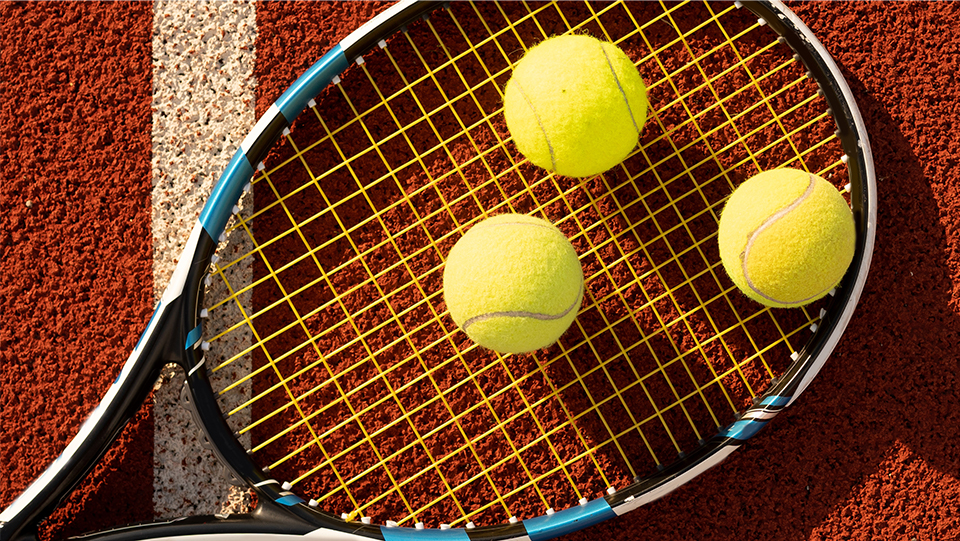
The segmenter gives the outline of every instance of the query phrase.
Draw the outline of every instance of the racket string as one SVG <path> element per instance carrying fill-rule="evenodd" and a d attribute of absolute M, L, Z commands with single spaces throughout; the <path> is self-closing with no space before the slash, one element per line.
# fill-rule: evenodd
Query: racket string
<path fill-rule="evenodd" d="M 791 129 L 780 118 L 810 105 L 817 97 L 778 114 L 769 103 L 801 83 L 799 79 L 737 113 L 724 106 L 796 62 L 791 59 L 725 94 L 713 86 L 731 70 L 712 75 L 700 68 L 722 45 L 697 56 L 683 33 L 660 48 L 645 38 L 644 29 L 669 20 L 682 6 L 670 6 L 656 19 L 621 36 L 600 24 L 603 35 L 622 44 L 641 37 L 651 52 L 639 62 L 654 61 L 680 43 L 705 81 L 692 89 L 671 79 L 680 72 L 661 64 L 665 77 L 651 82 L 650 88 L 668 87 L 676 97 L 651 114 L 648 124 L 655 133 L 617 170 L 585 186 L 563 184 L 555 176 L 540 177 L 507 149 L 511 139 L 496 122 L 500 109 L 485 110 L 484 90 L 509 73 L 510 54 L 500 36 L 512 35 L 528 49 L 523 23 L 535 21 L 541 40 L 551 28 L 537 17 L 548 7 L 537 8 L 499 31 L 483 22 L 486 35 L 471 41 L 472 26 L 454 10 L 448 19 L 467 49 L 448 48 L 432 18 L 421 33 L 439 43 L 439 54 L 420 50 L 413 31 L 392 41 L 379 54 L 400 81 L 400 90 L 383 89 L 367 64 L 358 66 L 377 99 L 371 107 L 352 100 L 343 83 L 335 85 L 353 120 L 328 125 L 318 106 L 312 109 L 320 138 L 304 146 L 288 134 L 284 158 L 254 180 L 256 192 L 274 191 L 271 202 L 230 226 L 256 239 L 259 223 L 282 208 L 291 225 L 245 252 L 269 271 L 245 284 L 228 286 L 211 311 L 275 283 L 280 297 L 249 311 L 214 337 L 219 340 L 246 328 L 256 341 L 224 359 L 217 371 L 241 358 L 261 354 L 267 362 L 252 369 L 245 382 L 276 374 L 230 414 L 253 410 L 280 391 L 288 398 L 256 415 L 238 432 L 258 434 L 252 452 L 261 452 L 305 428 L 311 436 L 269 464 L 277 469 L 319 447 L 323 460 L 299 470 L 294 485 L 330 467 L 340 482 L 317 499 L 349 498 L 353 514 L 363 514 L 396 494 L 407 514 L 398 521 L 419 521 L 433 506 L 449 499 L 462 523 L 496 506 L 511 517 L 511 499 L 530 487 L 543 507 L 570 504 L 552 501 L 539 486 L 560 473 L 575 499 L 596 494 L 578 481 L 585 460 L 604 489 L 648 471 L 632 442 L 638 441 L 654 466 L 668 462 L 654 432 L 663 432 L 675 454 L 686 449 L 686 433 L 701 441 L 743 407 L 742 396 L 757 397 L 757 362 L 768 380 L 778 372 L 767 360 L 817 317 L 804 312 L 803 326 L 784 325 L 767 310 L 744 311 L 730 298 L 734 291 L 717 269 L 713 234 L 698 235 L 702 220 L 716 221 L 721 203 L 712 185 L 723 182 L 732 190 L 732 176 L 745 166 L 768 162 L 764 155 L 785 142 L 796 162 L 834 142 L 828 138 L 813 148 L 799 148 L 791 138 L 830 119 L 828 115 Z M 581 257 L 599 264 L 588 276 L 588 300 L 574 334 L 547 357 L 537 354 L 535 369 L 515 372 L 498 357 L 474 371 L 467 357 L 477 352 L 464 344 L 446 318 L 438 288 L 439 266 L 421 270 L 420 259 L 440 260 L 456 238 L 481 216 L 506 210 L 552 216 L 581 250 Z M 433 107 L 417 86 L 429 82 L 446 98 L 440 72 L 446 68 L 459 83 L 443 106 Z M 472 454 L 480 472 L 452 482 L 442 468 L 464 451 Z M 376 470 L 385 470 L 391 484 L 378 494 L 355 499 L 351 489 Z M 414 450 L 428 456 L 427 466 L 393 478 L 390 464 Z M 501 434 L 510 451 L 499 461 L 485 460 L 475 446 L 495 434 Z M 437 497 L 413 501 L 403 495 L 433 473 L 444 488 Z M 331 170 L 313 171 L 307 155 L 329 144 L 341 164 Z M 275 187 L 270 178 L 300 162 L 306 182 L 292 189 Z M 380 452 L 376 439 L 404 425 L 415 435 L 409 443 Z M 337 464 L 365 445 L 377 459 L 341 476 Z M 316 212 L 303 218 L 286 207 L 309 189 L 321 198 Z M 287 236 L 301 240 L 303 253 L 271 264 L 269 254 Z M 407 75 L 393 51 L 399 41 L 410 49 L 426 73 Z M 316 277 L 290 288 L 279 277 L 312 261 Z M 327 451 L 323 441 L 356 424 L 362 439 Z M 460 433 L 447 454 L 434 456 L 429 439 L 450 429 Z M 495 496 L 479 507 L 461 496 L 478 481 L 488 484 Z M 363 419 L 389 403 L 400 411 L 396 418 L 368 430 Z M 514 442 L 509 427 L 529 414 L 539 435 Z M 490 429 L 473 436 L 462 422 L 484 408 L 492 420 Z M 497 469 L 515 460 L 524 480 L 501 486 L 493 477 Z M 560 17 L 567 29 L 586 29 L 620 6 L 609 5 L 579 22 Z M 354 166 L 372 155 L 387 171 L 364 182 Z M 446 410 L 444 421 L 421 431 L 413 419 L 436 406 Z M 329 293 L 318 306 L 300 313 L 296 298 L 318 289 Z M 408 95 L 417 106 L 417 120 L 408 124 L 392 104 Z M 462 411 L 449 398 L 465 388 L 474 388 L 480 402 Z M 542 443 L 555 464 L 548 467 L 528 463 L 524 455 Z M 506 373 L 501 391 L 490 395 L 478 381 L 497 370 Z M 431 387 L 432 397 L 409 409 L 403 394 L 420 386 Z M 328 197 L 324 185 L 343 173 L 356 187 Z M 437 383 L 450 367 L 459 364 L 468 376 L 451 387 Z M 784 134 L 752 150 L 745 141 L 774 127 Z M 383 138 L 369 123 L 384 112 L 397 129 Z M 341 323 L 314 330 L 314 320 L 333 309 L 343 313 Z M 337 227 L 317 242 L 304 230 L 330 219 Z M 506 395 L 517 397 L 518 411 L 502 416 L 494 402 Z M 295 316 L 284 325 L 260 325 L 286 305 Z M 360 133 L 370 143 L 358 152 L 339 142 L 350 133 Z M 425 125 L 436 143 L 418 151 L 413 133 Z M 275 353 L 273 347 L 295 329 L 303 330 L 302 341 Z M 477 59 L 483 73 L 476 82 L 458 66 L 468 59 Z M 481 47 L 496 48 L 506 65 L 488 68 Z M 734 141 L 714 149 L 709 139 L 730 128 L 737 134 Z M 715 102 L 705 108 L 688 105 L 687 100 L 708 89 Z M 562 450 L 554 441 L 567 430 L 582 451 Z M 765 106 L 773 117 L 769 122 L 737 125 Z M 776 41 L 738 57 L 741 66 L 776 47 Z M 400 139 L 407 148 L 396 165 L 384 149 Z M 446 109 L 456 125 L 452 134 L 432 121 Z M 356 199 L 369 208 L 365 218 L 343 217 Z M 337 397 L 309 411 L 299 406 L 330 391 Z M 407 285 L 393 289 L 380 285 L 396 272 L 407 276 Z M 551 402 L 563 421 L 544 421 L 538 411 Z M 541 379 L 549 392 L 528 396 L 523 386 Z M 663 114 L 679 107 L 686 115 L 682 123 L 666 123 Z M 460 99 L 472 102 L 480 117 L 461 117 Z M 243 258 L 216 265 L 215 274 L 227 281 L 226 272 Z M 335 277 L 356 270 L 361 277 L 345 287 Z M 343 245 L 348 253 L 331 266 L 326 255 Z M 416 233 L 426 240 L 412 249 L 399 242 Z M 434 328 L 442 332 L 423 345 L 415 337 Z M 361 397 L 378 385 L 388 390 L 373 401 Z M 393 380 L 415 365 L 416 376 L 397 385 Z M 342 384 L 364 369 L 374 373 L 370 379 Z M 589 416 L 599 420 L 595 434 L 580 426 Z M 378 201 L 375 194 L 387 187 L 399 196 Z M 756 25 L 726 37 L 729 43 L 756 30 Z M 332 422 L 325 417 L 342 406 L 349 413 Z M 372 301 L 354 306 L 352 297 L 369 292 Z M 409 185 L 410 169 L 417 169 L 423 185 Z M 379 361 L 400 348 L 407 353 L 382 365 Z M 563 399 L 576 391 L 587 397 L 583 404 Z M 436 174 L 437 152 L 451 167 Z M 700 124 L 717 109 L 724 121 Z M 733 342 L 731 336 L 745 336 L 750 352 Z M 664 402 L 655 387 L 665 385 L 671 398 Z M 381 312 L 385 320 L 371 326 L 366 319 Z M 412 215 L 412 223 L 397 226 L 398 215 Z M 687 162 L 685 156 L 704 148 L 703 157 Z M 226 395 L 241 387 L 238 381 L 221 389 Z M 640 357 L 650 357 L 653 369 L 645 372 Z M 430 356 L 441 348 L 450 354 L 437 361 Z M 775 328 L 772 341 L 756 327 Z M 714 166 L 707 180 L 693 173 Z M 310 351 L 311 362 L 289 364 Z M 355 362 L 343 362 L 354 349 L 361 354 Z M 738 145 L 747 156 L 729 160 Z M 385 266 L 377 260 L 383 252 L 392 253 Z M 470 5 L 474 17 L 488 8 Z M 362 236 L 379 229 L 380 240 Z M 621 362 L 631 376 L 621 381 Z M 607 475 L 611 463 L 624 471 Z M 639 393 L 642 403 L 633 403 L 630 394 Z M 439 203 L 423 208 L 423 199 Z M 656 158 L 665 143 L 669 151 Z"/>
<path fill-rule="evenodd" d="M 353 416 L 354 418 L 356 417 L 356 413 L 355 411 Z M 359 250 L 356 250 L 356 246 L 354 246 L 354 250 L 357 251 Z M 362 337 L 362 333 L 357 332 L 359 333 L 357 334 L 360 334 Z M 381 294 L 382 297 L 382 293 L 383 293 L 382 291 L 380 292 Z M 394 315 L 395 318 L 396 316 L 396 314 L 392 314 Z M 370 352 L 369 351 L 368 349 L 368 356 Z M 369 439 L 369 435 L 365 435 L 368 437 Z M 382 460 L 382 456 L 381 458 L 381 462 L 383 462 Z M 448 486 L 448 490 L 449 492 L 449 488 Z M 368 133 L 369 135 L 369 132 Z M 382 223 L 381 224 L 382 226 Z M 421 442 L 422 444 L 422 441 Z"/>
<path fill-rule="evenodd" d="M 416 515 L 400 489 L 400 482 L 387 466 L 387 462 L 381 451 L 372 443 L 371 434 L 362 421 L 355 406 L 351 403 L 350 396 L 336 382 L 338 377 L 330 367 L 326 366 L 327 371 L 335 385 L 341 398 L 338 402 L 344 403 L 351 413 L 350 422 L 355 423 L 360 428 L 366 442 L 370 443 L 370 447 L 377 458 L 377 462 L 374 467 L 383 468 L 407 510 L 412 516 Z M 416 441 L 427 453 L 434 468 L 436 468 L 437 461 L 432 457 L 424 444 L 422 435 L 418 432 L 417 428 L 410 420 L 408 412 L 404 410 L 404 406 L 397 396 L 395 390 L 391 388 L 389 381 L 383 377 L 383 371 L 376 358 L 359 325 L 355 322 L 350 310 L 341 304 L 345 316 L 350 323 L 353 331 L 358 337 L 364 349 L 366 359 L 374 365 L 381 381 L 387 386 L 389 397 L 400 408 L 401 418 L 407 422 L 415 435 Z M 357 260 L 361 263 L 368 277 L 369 283 L 375 287 L 381 299 L 385 299 L 385 293 L 376 280 L 376 275 L 370 268 L 365 259 L 361 257 Z M 350 162 L 346 161 L 350 175 L 360 188 L 362 194 L 370 206 L 374 207 L 356 174 L 350 166 Z M 391 320 L 400 324 L 402 337 L 409 336 L 398 316 L 389 303 L 384 303 L 390 310 Z M 338 153 L 345 159 L 344 153 L 318 114 L 319 120 Z M 300 453 L 309 444 L 305 444 L 280 460 L 277 464 L 281 463 Z M 354 253 L 362 253 L 357 244 L 347 231 L 346 236 Z M 302 478 L 310 475 L 323 465 L 318 465 L 312 470 L 306 472 L 299 478 L 292 482 L 297 483 Z M 302 161 L 307 174 L 317 182 L 307 163 Z M 338 225 L 343 232 L 348 230 L 341 219 L 337 217 Z M 361 118 L 359 123 L 364 129 L 365 135 L 373 141 Z M 378 214 L 376 217 L 380 225 L 385 231 L 389 231 Z M 290 143 L 297 155 L 302 155 L 296 148 L 295 142 L 291 138 Z M 307 250 L 313 251 L 309 242 L 304 238 L 304 244 Z M 333 464 L 332 459 L 325 452 L 325 457 L 331 468 Z M 382 159 L 386 165 L 387 161 L 379 151 L 378 147 L 373 146 Z M 327 208 L 330 208 L 330 203 L 324 194 L 324 202 Z M 318 270 L 322 273 L 323 269 L 321 264 L 315 260 Z M 399 249 L 390 236 L 390 241 L 395 249 L 400 253 Z M 303 417 L 302 422 L 310 426 L 310 419 Z M 337 297 L 340 298 L 332 284 L 328 285 Z M 349 486 L 350 480 L 345 482 L 341 479 L 341 486 Z M 446 492 L 450 493 L 449 484 L 444 480 Z M 355 108 L 350 104 L 355 115 L 360 118 Z M 323 352 L 318 351 L 318 358 L 323 359 Z M 317 184 L 317 192 L 323 193 L 322 188 Z M 408 265 L 406 271 L 413 275 Z M 417 284 L 422 295 L 424 293 L 422 288 Z M 349 104 L 349 97 L 345 95 L 345 98 Z M 435 382 L 430 381 L 437 390 Z M 358 506 L 358 510 L 362 510 L 362 506 Z M 335 208 L 333 214 L 337 216 Z M 368 473 L 364 471 L 361 475 Z M 458 507 L 462 509 L 458 502 Z"/>
<path fill-rule="evenodd" d="M 483 467 L 483 461 L 470 441 L 463 428 L 459 423 L 459 419 L 452 407 L 445 399 L 443 394 L 432 377 L 431 373 L 428 370 L 427 374 L 431 381 L 438 395 L 444 403 L 448 413 L 451 414 L 453 423 L 456 425 L 460 434 L 466 441 L 475 460 Z M 493 417 L 497 426 L 502 427 L 503 423 L 498 414 L 496 409 L 489 405 L 489 400 L 483 393 L 482 387 L 477 386 L 477 390 L 480 392 L 483 403 L 487 405 L 490 413 Z M 463 183 L 468 185 L 468 193 L 474 193 L 474 189 L 469 189 L 468 181 L 466 177 L 457 165 L 457 161 L 444 144 L 444 149 L 447 153 L 447 158 L 451 160 L 458 175 Z M 442 137 L 436 127 L 430 119 L 430 115 L 427 114 L 419 100 L 416 98 L 416 94 L 412 93 L 420 109 L 421 114 L 423 114 L 434 133 L 442 141 Z M 377 93 L 381 100 L 382 106 L 389 110 L 389 103 L 383 97 L 383 95 L 377 87 L 376 82 L 370 75 L 368 71 L 364 70 L 371 83 L 372 87 L 376 89 Z M 385 49 L 387 55 L 390 59 L 399 76 L 403 79 L 404 84 L 408 87 L 411 86 L 402 71 L 397 64 L 396 60 L 391 57 L 389 49 Z M 464 123 L 453 107 L 449 107 L 457 120 L 462 133 L 469 135 L 469 132 Z M 488 468 L 484 468 L 484 475 L 487 479 L 495 493 L 498 492 L 497 485 L 489 477 Z M 470 138 L 473 149 L 482 161 L 483 155 L 476 143 L 477 142 Z M 520 457 L 515 446 L 506 433 L 504 433 L 512 449 L 514 455 Z M 444 478 L 443 482 L 446 487 L 446 492 L 456 500 L 456 498 L 453 494 L 447 481 Z M 504 507 L 505 511 L 509 513 L 509 509 L 502 500 L 502 496 L 498 495 L 495 499 Z M 361 119 L 360 124 L 363 125 L 362 117 L 351 102 L 351 108 L 356 116 Z M 521 460 L 521 464 L 528 478 L 532 479 L 532 475 L 526 466 Z M 418 442 L 429 455 L 429 451 L 421 438 L 418 434 Z M 433 82 L 436 86 L 439 92 L 444 93 L 442 86 L 433 78 Z M 409 477 L 407 481 L 412 480 L 423 474 L 423 470 Z M 432 246 L 436 246 L 435 240 L 429 237 L 429 231 L 427 231 L 428 239 L 428 243 Z M 465 514 L 461 505 L 458 501 L 456 506 L 460 509 L 461 514 Z M 415 43 L 411 39 L 410 43 L 413 49 L 417 51 Z M 487 170 L 492 178 L 493 172 L 487 164 Z M 450 218 L 456 222 L 456 217 L 448 211 Z M 381 221 L 381 226 L 389 233 L 389 229 Z M 398 253 L 402 253 L 402 249 L 395 245 L 394 246 Z M 430 456 L 431 463 L 436 464 L 437 460 Z M 434 309 L 434 317 L 439 321 L 439 316 Z M 418 51 L 417 55 L 423 63 L 423 57 Z M 433 502 L 428 502 L 425 507 L 433 506 Z M 396 115 L 391 112 L 391 116 L 396 122 Z M 420 362 L 426 370 L 425 363 L 420 358 Z M 407 139 L 408 144 L 413 149 L 413 144 Z M 438 191 L 438 195 L 443 199 L 443 194 Z M 381 159 L 386 163 L 387 161 L 381 154 Z M 412 515 L 415 519 L 417 513 L 413 511 Z M 369 131 L 364 127 L 364 131 L 369 135 Z M 469 378 L 472 382 L 474 378 L 470 374 Z M 444 209 L 450 208 L 445 203 Z M 464 77 L 458 72 L 462 81 Z M 349 101 L 349 97 L 345 95 L 344 97 Z M 416 427 L 411 426 L 416 432 Z M 397 486 L 398 492 L 401 486 Z M 525 397 L 523 402 L 527 403 Z M 370 502 L 375 503 L 376 499 Z M 442 41 L 438 40 L 442 46 Z M 416 208 L 411 204 L 411 208 Z M 428 26 L 430 21 L 427 21 Z M 448 99 L 447 103 L 450 103 Z"/>

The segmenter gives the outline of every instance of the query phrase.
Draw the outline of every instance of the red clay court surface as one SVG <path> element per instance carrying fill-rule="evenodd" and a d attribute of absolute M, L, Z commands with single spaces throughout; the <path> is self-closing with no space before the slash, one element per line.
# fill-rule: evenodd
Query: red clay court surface
<path fill-rule="evenodd" d="M 729 460 L 663 500 L 569 538 L 574 539 L 858 539 L 947 540 L 960 538 L 960 402 L 957 389 L 960 361 L 960 90 L 954 81 L 960 68 L 960 36 L 952 27 L 960 17 L 960 3 L 791 3 L 834 57 L 852 87 L 871 138 L 880 195 L 876 248 L 869 280 L 851 324 L 825 369 L 799 402 Z M 0 8 L 0 306 L 0 507 L 5 507 L 62 450 L 116 374 L 150 316 L 153 305 L 151 223 L 152 3 L 1 3 Z M 105 461 L 47 525 L 46 533 L 60 536 L 153 517 L 153 416 L 146 407 Z M 257 114 L 261 113 L 298 73 L 382 5 L 257 4 Z"/>

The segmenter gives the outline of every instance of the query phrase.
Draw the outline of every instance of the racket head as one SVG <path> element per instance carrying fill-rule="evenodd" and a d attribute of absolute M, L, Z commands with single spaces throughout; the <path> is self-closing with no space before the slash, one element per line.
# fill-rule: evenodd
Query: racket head
<path fill-rule="evenodd" d="M 869 145 L 855 102 L 838 69 L 809 30 L 778 1 L 735 4 L 397 4 L 354 33 L 300 77 L 257 123 L 214 190 L 161 304 L 172 321 L 136 349 L 157 348 L 157 359 L 177 359 L 187 372 L 186 396 L 216 455 L 258 496 L 260 523 L 228 518 L 215 526 L 219 532 L 261 531 L 305 533 L 316 528 L 374 538 L 399 538 L 407 534 L 546 539 L 582 528 L 660 498 L 724 459 L 802 393 L 828 357 L 851 317 L 869 268 L 876 221 L 876 194 Z M 585 32 L 613 41 L 632 55 L 650 89 L 652 110 L 637 150 L 612 171 L 586 181 L 553 176 L 530 165 L 517 153 L 502 122 L 502 89 L 522 52 L 553 33 Z M 536 214 L 556 222 L 578 248 L 587 278 L 588 298 L 574 327 L 554 348 L 523 357 L 501 357 L 471 345 L 448 319 L 438 285 L 444 254 L 462 233 L 484 216 L 508 211 Z M 820 173 L 847 192 L 857 225 L 857 256 L 834 296 L 798 311 L 771 311 L 742 298 L 723 274 L 712 232 L 726 196 L 753 172 L 786 164 Z M 375 480 L 388 487 L 366 502 L 360 497 Z M 313 455 L 307 466 L 293 466 L 294 457 Z M 426 383 L 434 398 L 415 396 Z M 205 519 L 178 524 L 202 529 Z"/>
<path fill-rule="evenodd" d="M 332 476 L 363 486 L 362 478 L 390 478 L 394 463 L 417 462 L 416 453 L 449 457 L 482 447 L 438 380 L 450 377 L 442 367 L 460 363 L 468 373 L 450 387 L 498 372 L 511 396 L 489 410 L 504 409 L 506 420 L 489 421 L 504 435 L 490 441 L 513 448 L 516 457 L 459 484 L 434 463 L 426 463 L 399 484 L 414 494 L 450 494 L 441 512 L 397 488 L 370 506 L 309 489 L 310 468 L 285 472 L 287 457 L 273 454 L 267 462 L 292 479 L 292 488 L 272 479 L 243 447 L 236 445 L 229 419 L 206 427 L 223 458 L 268 501 L 299 502 L 289 508 L 307 519 L 377 537 L 400 526 L 469 528 L 471 537 L 556 536 L 621 513 L 663 496 L 725 458 L 800 395 L 829 356 L 851 316 L 869 268 L 875 227 L 876 195 L 869 144 L 852 95 L 839 70 L 807 28 L 778 2 L 737 5 L 624 5 L 431 6 L 430 17 L 385 14 L 375 24 L 406 30 L 393 36 L 366 34 L 355 42 L 378 47 L 355 62 L 322 93 L 315 81 L 294 84 L 311 91 L 279 101 L 276 110 L 297 109 L 307 95 L 320 94 L 276 147 L 259 143 L 283 121 L 263 121 L 245 145 L 268 155 L 253 182 L 254 209 L 234 219 L 226 234 L 247 234 L 260 246 L 253 223 L 290 221 L 277 227 L 300 243 L 313 234 L 322 240 L 281 256 L 282 249 L 253 248 L 264 259 L 248 292 L 283 286 L 282 272 L 299 276 L 295 295 L 317 295 L 310 316 L 293 315 L 295 334 L 307 333 L 290 347 L 276 347 L 292 327 L 289 322 L 265 324 L 274 311 L 310 312 L 289 296 L 265 293 L 244 324 L 272 330 L 271 337 L 246 348 L 260 374 L 291 349 L 312 351 L 292 361 L 285 374 L 252 390 L 262 399 L 279 390 L 298 399 L 264 409 L 277 418 L 296 408 L 303 427 L 320 413 L 336 419 L 325 431 L 351 433 L 350 442 L 368 441 L 373 457 L 355 458 L 356 445 L 319 442 L 316 427 L 295 446 L 301 454 L 314 437 Z M 638 149 L 618 168 L 591 180 L 566 179 L 535 170 L 517 153 L 501 123 L 498 99 L 514 62 L 558 23 L 571 32 L 591 32 L 632 52 L 651 91 L 652 112 Z M 559 224 L 578 248 L 592 292 L 574 328 L 555 349 L 520 359 L 484 353 L 456 335 L 436 286 L 444 254 L 460 234 L 484 216 L 509 211 L 537 213 Z M 833 296 L 808 308 L 781 312 L 745 302 L 723 275 L 711 234 L 726 195 L 752 171 L 785 165 L 806 168 L 825 176 L 846 192 L 857 223 L 857 252 L 850 270 Z M 635 338 L 660 364 L 633 379 L 655 411 L 637 422 L 642 406 L 623 398 L 630 384 L 599 399 L 589 395 L 589 377 L 615 389 L 617 370 L 639 371 L 617 314 L 642 306 L 629 316 Z M 606 441 L 580 451 L 581 460 L 560 459 L 555 471 L 597 471 L 590 490 L 558 490 L 552 473 L 536 476 L 532 450 L 557 458 L 565 452 L 551 438 L 567 429 L 571 440 Z M 497 468 L 526 471 L 535 503 L 527 508 L 510 482 L 478 512 L 456 496 Z M 695 379 L 697 369 L 714 371 L 687 391 L 666 391 L 677 399 L 661 409 L 645 380 L 663 374 L 669 388 L 680 383 L 670 367 Z M 398 448 L 372 442 L 416 415 L 424 429 Z M 309 320 L 331 306 L 350 315 L 333 324 L 351 329 L 320 347 L 326 328 Z M 207 394 L 206 371 L 192 372 L 193 401 L 213 414 L 216 394 Z M 555 399 L 571 422 L 554 425 L 525 417 Z M 404 391 L 429 383 L 441 398 L 408 409 Z M 752 361 L 723 365 L 710 345 L 728 356 L 744 343 L 752 345 Z M 360 372 L 366 373 L 333 398 L 317 399 L 312 413 L 299 407 Z M 392 403 L 396 411 L 389 422 L 360 421 L 374 406 Z M 657 449 L 638 425 L 667 427 Z M 742 96 L 756 91 L 775 103 L 768 111 Z M 687 431 L 674 435 L 664 418 L 686 418 Z M 688 322 L 699 314 L 709 328 L 701 338 Z M 637 447 L 648 453 L 646 468 L 629 463 Z M 712 412 L 711 388 L 730 408 Z M 474 384 L 483 401 L 505 397 Z M 724 302 L 737 323 L 720 327 Z M 622 292 L 639 285 L 638 303 L 631 305 Z M 606 313 L 609 290 L 620 292 L 617 307 Z M 431 325 L 440 332 L 420 343 L 415 336 Z M 564 493 L 567 501 L 550 505 L 548 490 Z M 338 275 L 348 266 L 358 273 L 359 283 Z M 487 39 L 470 37 L 467 28 L 483 28 Z M 737 70 L 747 71 L 748 84 L 733 82 Z M 689 105 L 713 94 L 702 112 Z M 436 42 L 440 35 L 457 35 L 456 44 Z M 316 189 L 305 210 L 299 195 Z M 510 20 L 499 34 L 490 20 Z M 416 481 L 434 471 L 440 474 L 429 484 Z M 661 325 L 644 337 L 643 322 Z M 710 13 L 693 22 L 688 9 Z M 302 376 L 320 365 L 327 375 Z M 426 238 L 402 245 L 411 232 Z M 637 23 L 619 31 L 613 20 Z M 693 253 L 704 261 L 691 265 L 684 258 Z M 548 432 L 525 440 L 523 430 Z M 769 55 L 782 60 L 763 71 Z M 613 427 L 627 417 L 638 426 Z M 337 460 L 363 463 L 354 471 Z M 726 28 L 727 18 L 738 18 L 739 27 Z M 214 276 L 233 263 L 212 266 Z M 393 283 L 395 269 L 409 277 Z M 323 513 L 305 502 L 316 497 Z M 447 416 L 448 425 L 426 421 Z M 617 253 L 606 262 L 604 247 Z M 289 425 L 270 434 L 294 432 Z M 673 336 L 679 326 L 690 336 Z M 747 334 L 740 342 L 725 335 Z M 723 381 L 734 372 L 741 381 Z M 401 290 L 417 290 L 408 300 Z"/>

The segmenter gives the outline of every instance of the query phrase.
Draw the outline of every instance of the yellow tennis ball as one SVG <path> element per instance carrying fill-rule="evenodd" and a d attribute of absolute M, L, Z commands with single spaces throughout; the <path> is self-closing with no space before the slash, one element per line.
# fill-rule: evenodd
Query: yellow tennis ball
<path fill-rule="evenodd" d="M 517 65 L 505 89 L 504 103 L 506 123 L 517 147 L 527 159 L 538 166 L 565 176 L 586 177 L 599 174 L 622 162 L 638 142 L 640 132 L 646 120 L 648 105 L 646 87 L 634 64 L 626 54 L 615 45 L 584 35 L 565 35 L 547 39 L 529 50 Z"/>
<path fill-rule="evenodd" d="M 582 270 L 575 250 L 564 234 L 548 221 L 519 214 L 504 214 L 487 219 L 472 227 L 452 248 L 446 261 L 443 279 L 445 301 L 454 321 L 477 344 L 502 353 L 525 353 L 546 347 L 557 341 L 574 320 L 581 304 L 584 291 Z"/>
<path fill-rule="evenodd" d="M 719 223 L 718 244 L 723 265 L 733 282 L 749 297 L 765 305 L 775 307 L 797 307 L 821 298 L 831 291 L 843 277 L 853 258 L 855 247 L 855 226 L 851 210 L 837 189 L 819 176 L 795 169 L 784 168 L 763 172 L 749 179 L 736 189 L 724 207 Z"/>

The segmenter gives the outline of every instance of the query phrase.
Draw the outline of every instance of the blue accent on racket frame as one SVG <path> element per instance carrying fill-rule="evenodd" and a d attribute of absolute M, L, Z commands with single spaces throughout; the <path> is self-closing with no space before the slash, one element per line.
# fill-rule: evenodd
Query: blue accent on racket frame
<path fill-rule="evenodd" d="M 763 428 L 767 424 L 767 420 L 760 421 L 758 420 L 742 420 L 734 423 L 727 427 L 720 435 L 739 440 L 748 440 Z"/>
<path fill-rule="evenodd" d="M 728 437 L 743 441 L 751 438 L 765 426 L 771 420 L 772 416 L 765 419 L 747 419 L 734 422 L 719 434 L 724 437 Z M 788 396 L 771 395 L 763 399 L 760 403 L 766 410 L 775 413 L 787 405 L 792 398 Z"/>
<path fill-rule="evenodd" d="M 222 233 L 232 213 L 233 207 L 240 199 L 243 189 L 253 176 L 255 171 L 255 164 L 242 148 L 236 152 L 211 194 L 201 213 L 199 220 L 206 232 L 216 241 Z M 311 99 L 318 95 L 332 80 L 336 76 L 348 67 L 349 63 L 340 45 L 337 45 L 313 65 L 289 88 L 280 97 L 275 104 L 287 122 L 297 117 Z"/>
<path fill-rule="evenodd" d="M 150 330 L 152 325 L 160 312 L 160 310 L 163 305 L 162 301 L 156 307 L 150 319 L 146 328 L 148 330 Z M 141 343 L 148 331 L 144 331 L 141 335 L 134 349 L 136 350 L 140 348 Z M 119 373 L 116 380 L 119 380 Z"/>
<path fill-rule="evenodd" d="M 240 148 L 235 154 L 211 194 L 201 213 L 199 220 L 203 227 L 213 240 L 217 242 L 225 227 L 234 207 L 240 199 L 244 187 L 254 175 L 254 169 Z"/>
<path fill-rule="evenodd" d="M 580 506 L 563 510 L 550 515 L 545 515 L 525 520 L 523 524 L 526 529 L 531 540 L 536 541 L 550 539 L 585 528 L 616 516 L 616 514 L 605 499 L 599 498 Z"/>
<path fill-rule="evenodd" d="M 303 502 L 305 501 L 298 496 L 293 494 L 289 494 L 276 500 L 275 499 L 276 503 L 286 506 L 292 506 Z"/>
<path fill-rule="evenodd" d="M 277 99 L 275 104 L 285 118 L 290 119 L 296 118 L 303 110 L 309 101 L 319 94 L 334 78 L 348 67 L 349 63 L 343 51 L 342 47 L 338 44 L 314 64 Z"/>
<path fill-rule="evenodd" d="M 761 401 L 761 405 L 766 406 L 784 406 L 790 401 L 791 397 L 787 396 L 768 396 Z"/>
<path fill-rule="evenodd" d="M 453 528 L 445 530 L 435 529 L 419 529 L 400 527 L 396 527 L 390 528 L 383 526 L 379 529 L 382 533 L 384 541 L 416 541 L 428 539 L 432 539 L 448 541 L 458 540 L 463 541 L 469 541 L 470 539 L 465 529 L 459 528 Z"/>
<path fill-rule="evenodd" d="M 189 349 L 199 341 L 202 337 L 202 327 L 198 325 L 188 333 L 187 340 L 185 346 L 185 350 Z"/>

